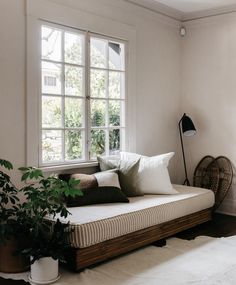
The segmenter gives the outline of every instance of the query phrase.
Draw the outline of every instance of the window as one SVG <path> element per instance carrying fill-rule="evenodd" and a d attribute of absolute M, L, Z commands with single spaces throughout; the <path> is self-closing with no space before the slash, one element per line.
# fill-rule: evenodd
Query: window
<path fill-rule="evenodd" d="M 40 143 L 40 165 L 52 165 L 74 163 L 95 160 L 97 155 L 109 155 L 116 154 L 125 146 L 125 73 L 125 42 L 111 38 L 49 24 L 42 24 L 41 29 L 41 92 L 40 96 L 41 100 Z"/>
<path fill-rule="evenodd" d="M 44 79 L 44 84 L 45 86 L 49 86 L 56 87 L 57 84 L 56 77 L 50 76 L 46 76 L 45 74 Z"/>

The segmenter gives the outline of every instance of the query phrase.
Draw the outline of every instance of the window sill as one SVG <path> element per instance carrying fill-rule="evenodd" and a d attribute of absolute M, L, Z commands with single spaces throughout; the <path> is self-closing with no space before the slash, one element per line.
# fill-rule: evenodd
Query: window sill
<path fill-rule="evenodd" d="M 85 168 L 98 166 L 98 162 L 96 161 L 92 162 L 87 162 L 75 164 L 62 165 L 46 166 L 40 167 L 40 168 L 44 173 L 49 172 L 59 171 L 64 170 L 74 169 L 81 168 Z"/>

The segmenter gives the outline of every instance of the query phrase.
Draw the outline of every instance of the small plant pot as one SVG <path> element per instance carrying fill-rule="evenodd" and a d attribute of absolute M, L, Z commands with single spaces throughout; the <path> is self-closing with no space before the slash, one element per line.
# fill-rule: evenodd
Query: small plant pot
<path fill-rule="evenodd" d="M 58 260 L 54 260 L 53 258 L 49 257 L 44 257 L 37 260 L 31 265 L 31 270 L 29 279 L 32 283 L 39 284 L 49 284 L 54 282 L 60 278 L 60 276 L 58 270 Z"/>

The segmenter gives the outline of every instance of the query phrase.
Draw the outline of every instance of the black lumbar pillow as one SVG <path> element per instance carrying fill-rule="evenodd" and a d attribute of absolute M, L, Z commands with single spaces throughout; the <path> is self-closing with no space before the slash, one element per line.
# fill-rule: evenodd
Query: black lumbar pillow
<path fill-rule="evenodd" d="M 123 192 L 119 188 L 115 187 L 108 186 L 105 186 L 101 187 L 97 187 L 85 189 L 80 190 L 83 192 L 83 196 L 78 196 L 73 198 L 71 197 L 67 197 L 66 199 L 66 203 L 68 207 L 73 207 L 89 205 L 95 204 L 110 203 L 116 203 L 120 202 L 125 203 L 129 203 L 128 199 Z"/>

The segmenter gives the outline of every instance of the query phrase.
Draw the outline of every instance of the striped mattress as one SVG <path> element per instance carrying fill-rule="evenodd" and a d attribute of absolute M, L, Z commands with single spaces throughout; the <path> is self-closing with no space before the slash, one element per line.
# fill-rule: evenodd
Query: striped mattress
<path fill-rule="evenodd" d="M 178 192 L 178 194 L 170 195 L 145 195 L 141 197 L 135 197 L 129 198 L 130 203 L 121 203 L 103 204 L 69 208 L 71 215 L 66 219 L 62 220 L 64 223 L 70 221 L 70 226 L 73 230 L 70 239 L 72 246 L 76 248 L 83 248 L 136 231 L 158 224 L 165 222 L 199 211 L 212 207 L 214 204 L 214 195 L 212 191 L 204 189 L 179 185 L 172 185 Z"/>

